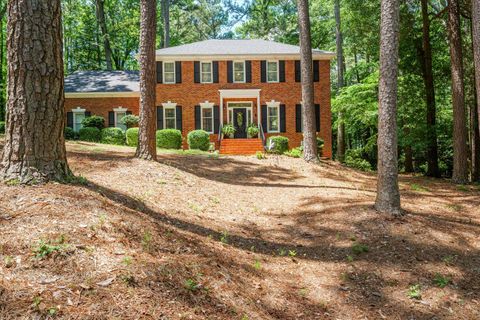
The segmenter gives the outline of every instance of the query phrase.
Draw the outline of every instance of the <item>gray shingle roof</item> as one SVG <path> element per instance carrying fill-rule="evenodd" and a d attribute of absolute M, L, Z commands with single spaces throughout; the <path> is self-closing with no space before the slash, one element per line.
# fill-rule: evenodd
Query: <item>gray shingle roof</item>
<path fill-rule="evenodd" d="M 160 49 L 156 51 L 157 57 L 172 56 L 253 56 L 299 56 L 300 52 L 300 47 L 298 46 L 263 40 L 256 39 L 254 40 L 207 40 L 179 46 Z M 326 58 L 333 56 L 333 52 L 314 49 L 312 54 L 317 57 L 322 56 Z"/>
<path fill-rule="evenodd" d="M 70 93 L 106 92 L 139 92 L 139 71 L 77 71 L 65 78 L 65 92 Z"/>

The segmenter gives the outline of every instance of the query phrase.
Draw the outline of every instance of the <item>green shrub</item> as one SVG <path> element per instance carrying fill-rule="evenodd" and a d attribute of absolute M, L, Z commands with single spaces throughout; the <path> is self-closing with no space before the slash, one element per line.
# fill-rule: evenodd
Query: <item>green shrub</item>
<path fill-rule="evenodd" d="M 73 140 L 78 138 L 78 134 L 71 128 L 69 127 L 65 127 L 64 132 L 64 136 L 66 140 Z"/>
<path fill-rule="evenodd" d="M 295 148 L 288 151 L 287 150 L 284 154 L 287 156 L 295 158 L 300 158 L 302 155 L 302 150 L 299 149 L 301 148 Z"/>
<path fill-rule="evenodd" d="M 317 153 L 319 157 L 321 157 L 323 152 L 324 142 L 324 140 L 322 139 L 317 137 Z"/>
<path fill-rule="evenodd" d="M 210 139 L 209 135 L 206 131 L 202 130 L 195 130 L 188 133 L 187 140 L 189 147 L 189 149 L 198 149 L 204 151 L 208 151 L 210 147 Z"/>
<path fill-rule="evenodd" d="M 135 146 L 135 148 L 138 144 L 139 128 L 131 128 L 126 131 L 126 144 L 129 146 Z"/>
<path fill-rule="evenodd" d="M 127 128 L 130 128 L 137 127 L 139 122 L 139 117 L 134 115 L 126 115 L 120 120 L 122 124 L 126 125 Z"/>
<path fill-rule="evenodd" d="M 94 116 L 87 117 L 83 119 L 81 123 L 83 127 L 94 127 L 100 129 L 98 130 L 102 130 L 104 127 L 105 121 L 103 117 L 94 115 Z"/>
<path fill-rule="evenodd" d="M 156 131 L 156 138 L 157 146 L 158 148 L 171 149 L 181 149 L 182 143 L 182 135 L 180 130 L 172 129 L 165 129 L 161 130 Z"/>
<path fill-rule="evenodd" d="M 345 164 L 349 167 L 356 169 L 358 169 L 364 171 L 371 171 L 372 167 L 370 163 L 366 160 L 362 158 L 362 150 L 360 149 L 350 149 L 346 151 L 345 158 Z"/>
<path fill-rule="evenodd" d="M 282 154 L 288 150 L 289 139 L 287 137 L 279 136 L 273 136 L 268 138 L 267 145 L 270 149 L 269 152 L 271 153 Z"/>
<path fill-rule="evenodd" d="M 5 132 L 5 126 L 6 128 L 5 124 L 6 125 L 4 121 L 0 121 L 0 134 L 4 134 Z"/>
<path fill-rule="evenodd" d="M 86 141 L 95 142 L 99 142 L 101 138 L 101 130 L 95 127 L 84 127 L 79 130 L 79 140 Z"/>
<path fill-rule="evenodd" d="M 124 145 L 125 143 L 125 135 L 123 131 L 119 128 L 114 127 L 110 127 L 108 128 L 102 129 L 101 134 L 101 142 L 107 144 L 120 145 Z"/>
<path fill-rule="evenodd" d="M 254 138 L 258 137 L 259 131 L 259 127 L 258 129 L 257 125 L 252 123 L 252 124 L 249 125 L 247 129 L 247 133 L 249 137 Z"/>

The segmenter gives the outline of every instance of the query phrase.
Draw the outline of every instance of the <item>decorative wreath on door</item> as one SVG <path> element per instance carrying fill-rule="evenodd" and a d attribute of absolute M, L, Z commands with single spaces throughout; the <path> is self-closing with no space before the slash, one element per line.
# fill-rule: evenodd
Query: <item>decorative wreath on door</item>
<path fill-rule="evenodd" d="M 243 124 L 243 115 L 242 113 L 238 113 L 237 116 L 237 123 L 239 127 L 240 125 L 240 128 Z"/>

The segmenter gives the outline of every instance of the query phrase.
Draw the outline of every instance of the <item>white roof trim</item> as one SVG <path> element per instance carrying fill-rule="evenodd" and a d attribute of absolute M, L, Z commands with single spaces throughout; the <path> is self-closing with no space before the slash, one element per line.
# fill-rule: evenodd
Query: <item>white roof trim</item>
<path fill-rule="evenodd" d="M 156 58 L 157 61 L 165 61 L 169 60 L 180 61 L 196 61 L 207 60 L 211 61 L 244 60 L 300 60 L 300 54 L 284 54 L 280 55 L 270 54 L 240 55 L 227 54 L 219 55 L 211 54 L 213 55 L 177 54 L 175 55 L 157 55 Z M 335 54 L 331 53 L 313 53 L 311 57 L 315 60 L 330 60 L 336 58 Z"/>
<path fill-rule="evenodd" d="M 220 92 L 222 98 L 256 98 L 259 96 L 261 89 L 223 89 L 218 91 Z"/>
<path fill-rule="evenodd" d="M 114 108 L 113 107 L 113 111 L 116 112 L 125 112 L 129 109 L 124 107 L 118 106 L 120 107 Z"/>
<path fill-rule="evenodd" d="M 177 103 L 174 103 L 170 101 L 169 101 L 165 103 L 162 103 L 162 106 L 165 108 L 175 108 L 177 105 Z"/>
<path fill-rule="evenodd" d="M 65 93 L 65 98 L 100 98 L 119 97 L 139 97 L 141 93 L 137 92 L 77 92 L 73 93 Z"/>

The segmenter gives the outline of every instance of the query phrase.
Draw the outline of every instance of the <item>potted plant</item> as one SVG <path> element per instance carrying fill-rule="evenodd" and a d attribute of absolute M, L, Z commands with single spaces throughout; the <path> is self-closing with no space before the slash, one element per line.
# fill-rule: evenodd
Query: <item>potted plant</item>
<path fill-rule="evenodd" d="M 259 133 L 259 129 L 256 124 L 253 123 L 249 125 L 247 129 L 247 133 L 249 138 L 257 138 Z"/>
<path fill-rule="evenodd" d="M 235 127 L 231 124 L 228 124 L 224 126 L 223 125 L 222 132 L 223 133 L 225 138 L 233 138 L 234 136 L 235 131 L 236 131 Z"/>

